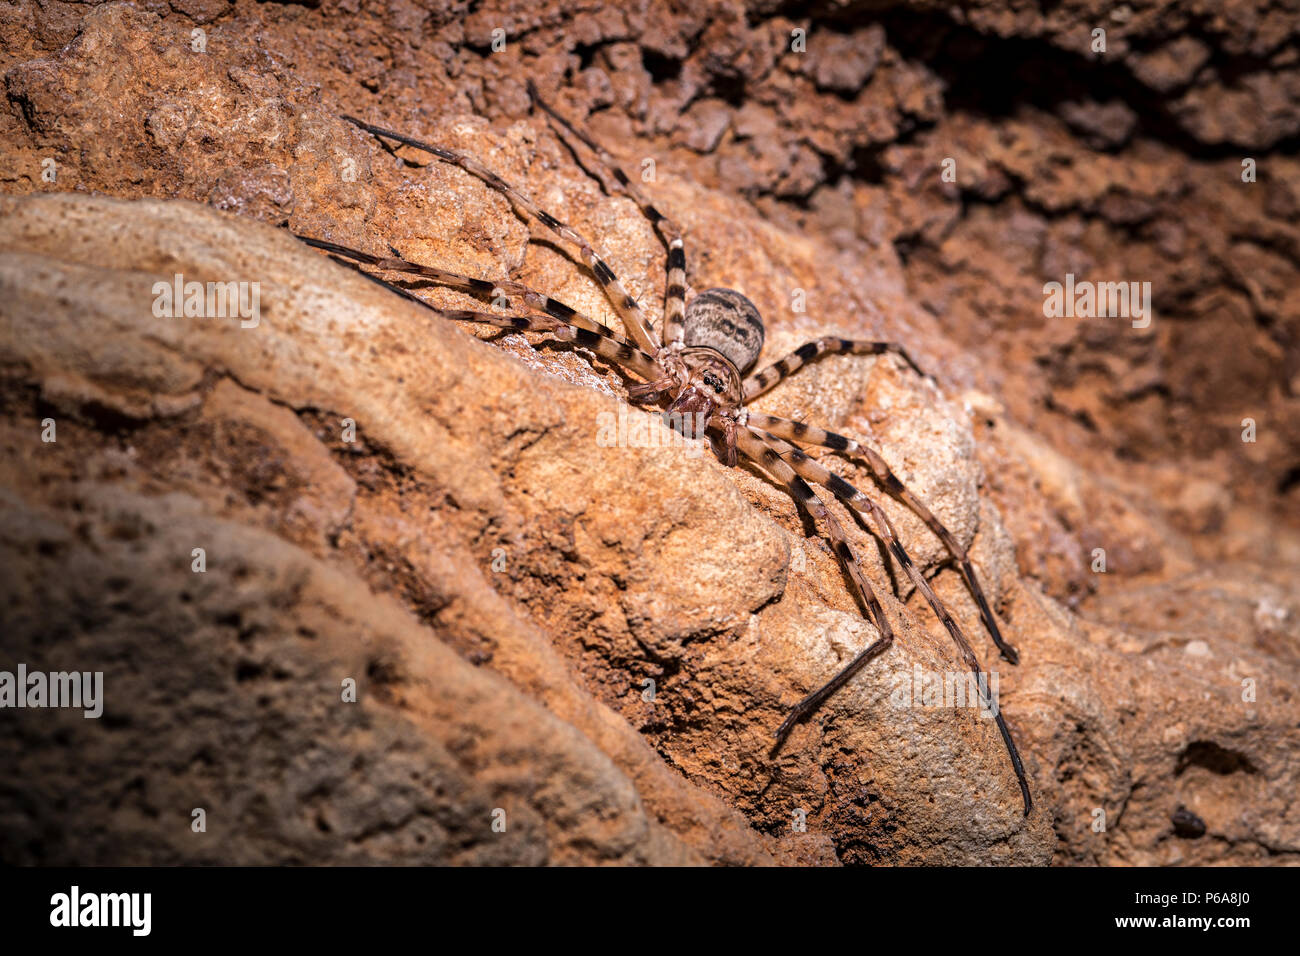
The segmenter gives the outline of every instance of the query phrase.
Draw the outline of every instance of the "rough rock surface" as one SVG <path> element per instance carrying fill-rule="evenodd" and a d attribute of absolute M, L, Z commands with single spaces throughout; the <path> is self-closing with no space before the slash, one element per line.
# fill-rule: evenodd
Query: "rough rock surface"
<path fill-rule="evenodd" d="M 5 667 L 105 671 L 106 716 L 3 711 L 0 855 L 16 862 L 1283 863 L 1300 859 L 1300 700 L 1300 540 L 1295 531 L 1297 262 L 1294 142 L 1300 133 L 1296 15 L 1258 4 L 1190 14 L 1177 4 L 1008 12 L 992 1 L 957 14 L 940 4 L 790 21 L 760 3 L 572 9 L 544 3 L 301 6 L 211 2 L 6 6 L 0 44 L 8 109 L 0 112 L 0 533 Z M 600 422 L 620 408 L 625 381 L 581 350 L 443 323 L 296 242 L 277 226 L 490 278 L 512 275 L 616 324 L 588 272 L 476 179 L 403 150 L 394 157 L 337 117 L 347 111 L 474 154 L 593 237 L 643 304 L 663 295 L 663 247 L 629 201 L 607 195 L 527 105 L 526 76 L 588 122 L 632 170 L 654 159 L 654 200 L 686 228 L 692 285 L 740 288 L 767 317 L 769 359 L 823 333 L 903 340 L 941 389 L 885 359 L 824 359 L 757 404 L 869 439 L 972 552 L 1022 664 L 997 664 L 968 595 L 925 526 L 886 497 L 882 504 L 999 681 L 1038 804 L 1027 821 L 995 727 L 970 709 L 893 706 L 900 676 L 957 667 L 947 635 L 860 525 L 840 510 L 900 640 L 772 755 L 771 734 L 787 707 L 871 639 L 824 539 L 764 477 L 671 447 L 603 447 Z M 1155 323 L 1044 319 L 1041 286 L 1067 273 L 1152 281 Z M 191 280 L 259 282 L 262 321 L 155 317 L 153 283 L 178 273 Z M 431 303 L 483 307 L 457 292 L 415 285 Z M 865 469 L 830 456 L 829 466 L 871 490 Z M 1108 29 L 1109 53 L 1088 53 L 1093 24 Z M 1241 183 L 1241 158 L 1255 158 L 1261 182 Z M 1245 416 L 1258 420 L 1258 442 L 1239 441 Z M 194 807 L 208 811 L 207 834 L 190 831 Z M 791 30 L 806 30 L 807 53 L 789 51 Z"/>

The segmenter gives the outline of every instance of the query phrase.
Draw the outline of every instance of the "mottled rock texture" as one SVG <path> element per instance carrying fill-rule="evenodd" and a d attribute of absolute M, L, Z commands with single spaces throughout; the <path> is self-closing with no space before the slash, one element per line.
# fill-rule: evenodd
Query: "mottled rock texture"
<path fill-rule="evenodd" d="M 0 710 L 0 855 L 6 862 L 891 863 L 1293 863 L 1300 859 L 1298 430 L 1300 14 L 1283 3 L 1076 5 L 1008 11 L 1003 4 L 839 4 L 812 19 L 774 4 L 568 6 L 543 2 L 288 5 L 198 0 L 101 5 L 19 2 L 0 9 L 0 186 L 0 548 L 1 666 L 105 671 L 106 715 Z M 971 709 L 895 706 L 894 689 L 907 674 L 958 669 L 948 636 L 864 528 L 840 510 L 899 640 L 773 754 L 770 740 L 786 709 L 873 638 L 820 531 L 768 479 L 677 447 L 606 447 L 599 430 L 623 406 L 625 379 L 580 349 L 443 322 L 298 243 L 280 227 L 493 279 L 512 275 L 617 325 L 588 271 L 477 179 L 404 149 L 394 156 L 337 117 L 345 111 L 475 155 L 589 235 L 652 312 L 663 293 L 663 246 L 630 201 L 606 193 L 528 105 L 527 77 L 600 137 L 686 230 L 691 285 L 739 288 L 767 317 L 767 360 L 821 334 L 900 340 L 941 387 L 886 359 L 826 358 L 756 404 L 870 440 L 971 551 L 1022 664 L 998 663 L 967 592 L 925 526 L 881 493 L 882 504 L 1000 682 L 1000 699 L 1024 755 L 1037 805 L 1027 820 L 995 726 Z M 1065 276 L 1152 282 L 1154 322 L 1044 318 L 1042 284 Z M 180 272 L 187 280 L 259 282 L 261 322 L 155 316 L 153 285 Z M 484 302 L 417 282 L 412 291 L 439 305 L 482 309 Z M 874 492 L 864 467 L 827 455 L 827 465 Z"/>

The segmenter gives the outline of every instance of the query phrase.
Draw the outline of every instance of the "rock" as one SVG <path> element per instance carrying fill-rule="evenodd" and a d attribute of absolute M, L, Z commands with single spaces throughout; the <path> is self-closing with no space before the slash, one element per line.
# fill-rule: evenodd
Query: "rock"
<path fill-rule="evenodd" d="M 726 131 L 731 121 L 731 111 L 719 100 L 700 100 L 693 104 L 689 110 L 682 118 L 683 127 L 677 137 L 682 144 L 699 153 L 709 153 L 715 149 Z"/>
<path fill-rule="evenodd" d="M 1210 58 L 1211 52 L 1206 45 L 1193 37 L 1184 36 L 1167 43 L 1146 55 L 1130 55 L 1134 73 L 1142 82 L 1161 93 L 1168 93 L 1191 82 L 1197 72 Z"/>
<path fill-rule="evenodd" d="M 468 22 L 412 8 L 252 8 L 210 30 L 206 56 L 188 48 L 205 6 L 164 17 L 123 4 L 14 10 L 32 29 L 0 39 L 7 94 L 0 227 L 0 492 L 5 661 L 105 671 L 106 716 L 16 713 L 0 751 L 16 782 L 0 800 L 3 858 L 30 863 L 315 863 L 1120 864 L 1285 862 L 1300 851 L 1295 813 L 1300 541 L 1277 511 L 1300 434 L 1291 429 L 1288 356 L 1296 241 L 1277 188 L 1243 193 L 1238 163 L 1197 161 L 1139 124 L 1098 154 L 1047 109 L 985 115 L 949 86 L 948 9 L 919 5 L 884 21 L 879 59 L 857 90 L 823 90 L 786 45 L 791 23 L 724 3 L 702 12 L 570 18 L 561 8 L 480 9 Z M 845 356 L 817 362 L 755 404 L 870 440 L 970 551 L 1022 664 L 998 663 L 969 596 L 925 525 L 878 490 L 861 464 L 827 455 L 827 465 L 876 497 L 998 681 L 1000 700 L 1024 756 L 1037 807 L 1027 820 L 996 729 L 971 708 L 899 706 L 901 685 L 957 666 L 952 641 L 853 516 L 833 504 L 898 633 L 897 643 L 771 753 L 772 733 L 789 707 L 872 639 L 825 539 L 763 475 L 670 447 L 604 447 L 599 427 L 625 407 L 625 380 L 581 349 L 444 322 L 292 239 L 282 228 L 495 279 L 511 275 L 616 324 L 591 274 L 477 179 L 423 156 L 392 156 L 337 115 L 347 111 L 474 154 L 589 236 L 652 314 L 663 292 L 663 247 L 630 201 L 602 193 L 539 117 L 525 113 L 524 76 L 561 96 L 631 169 L 655 156 L 654 201 L 686 228 L 691 285 L 739 288 L 767 317 L 766 361 L 823 334 L 903 341 L 939 388 L 889 360 Z M 1152 330 L 1043 321 L 1043 274 L 1152 275 L 1158 314 Z M 180 274 L 188 281 L 258 283 L 257 321 L 156 315 L 156 287 Z M 999 35 L 1038 39 L 1055 58 L 1084 13 L 1006 14 L 981 3 L 956 38 L 996 52 Z M 731 130 L 677 147 L 668 117 L 693 103 L 700 130 Z M 1116 119 L 1070 89 L 1080 128 L 1110 135 Z M 416 282 L 412 291 L 440 307 L 484 308 L 482 301 Z M 1160 33 L 1151 15 L 1133 14 L 1116 41 Z M 1238 440 L 1246 411 L 1263 423 L 1254 445 Z M 1174 322 L 1178 308 L 1213 295 L 1220 304 Z M 1262 169 L 1284 181 L 1292 161 L 1264 155 Z M 319 48 L 298 44 L 299 31 L 327 23 Z M 194 808 L 206 809 L 210 841 L 189 830 Z M 939 158 L 952 156 L 959 181 L 941 184 Z M 497 23 L 507 24 L 507 50 L 488 53 Z M 1242 138 L 1274 135 L 1241 115 Z M 936 37 L 942 55 L 923 56 L 917 35 Z M 657 51 L 634 69 L 639 35 Z"/>
<path fill-rule="evenodd" d="M 819 88 L 847 94 L 856 94 L 872 76 L 878 64 L 884 47 L 885 32 L 878 23 L 849 34 L 819 34 L 812 39 L 814 56 L 806 57 L 807 71 L 811 74 Z"/>
<path fill-rule="evenodd" d="M 1137 115 L 1122 102 L 1116 101 L 1105 104 L 1068 102 L 1061 105 L 1062 118 L 1072 127 L 1084 135 L 1089 145 L 1099 149 L 1109 149 L 1121 146 L 1128 140 L 1137 122 Z"/>

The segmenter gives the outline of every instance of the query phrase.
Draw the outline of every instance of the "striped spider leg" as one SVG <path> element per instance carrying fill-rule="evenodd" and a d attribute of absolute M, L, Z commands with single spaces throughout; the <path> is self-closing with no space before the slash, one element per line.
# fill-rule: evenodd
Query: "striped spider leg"
<path fill-rule="evenodd" d="M 443 147 L 430 144 L 394 131 L 366 123 L 356 118 L 344 115 L 344 119 L 377 137 L 391 140 L 423 151 L 461 168 L 503 194 L 514 204 L 536 219 L 561 238 L 575 245 L 607 296 L 632 340 L 641 351 L 655 356 L 662 345 L 636 302 L 626 291 L 605 261 L 581 234 L 542 209 L 527 196 L 472 157 Z"/>
<path fill-rule="evenodd" d="M 530 306 L 560 321 L 601 334 L 613 333 L 608 327 L 558 300 L 538 292 L 513 279 L 493 280 L 470 277 L 438 268 L 405 260 L 390 246 L 391 256 L 377 256 L 324 240 L 303 236 L 295 236 L 309 245 L 383 271 L 394 271 L 429 279 L 439 284 L 478 294 L 493 294 L 502 293 L 506 296 L 522 299 Z"/>
<path fill-rule="evenodd" d="M 748 402 L 763 394 L 810 362 L 825 354 L 863 354 L 880 355 L 888 353 L 896 355 L 921 377 L 934 381 L 933 377 L 921 370 L 902 346 L 896 343 L 846 339 L 830 336 L 808 342 L 772 365 L 747 377 L 744 382 L 744 400 Z"/>
<path fill-rule="evenodd" d="M 494 281 L 470 277 L 409 261 L 397 256 L 380 257 L 324 240 L 298 236 L 306 244 L 323 250 L 378 284 L 443 318 L 458 321 L 474 321 L 520 332 L 527 331 L 551 333 L 556 339 L 579 345 L 648 381 L 663 377 L 663 370 L 653 358 L 640 350 L 631 342 L 575 309 L 513 280 Z M 479 311 L 437 308 L 409 291 L 360 268 L 363 264 L 379 270 L 420 276 L 445 285 L 477 293 L 495 294 L 499 291 L 522 299 L 546 315 L 501 315 Z"/>
<path fill-rule="evenodd" d="M 617 164 L 611 155 L 587 133 L 562 115 L 540 97 L 533 82 L 529 78 L 527 86 L 531 99 L 565 131 L 589 148 L 617 183 L 617 189 L 632 199 L 659 234 L 667 249 L 666 278 L 662 335 L 665 347 L 683 348 L 686 292 L 686 264 L 683 235 L 676 223 L 658 210 L 644 195 Z"/>
<path fill-rule="evenodd" d="M 752 420 L 766 416 L 752 415 L 748 428 L 762 438 L 799 477 L 824 487 L 849 507 L 873 520 L 880 536 L 951 636 L 965 664 L 979 684 L 981 666 L 970 644 L 955 619 L 939 599 L 904 547 L 887 515 L 875 502 L 848 482 L 831 472 L 804 452 L 770 432 L 762 431 Z M 1030 813 L 1032 802 L 1021 760 L 1000 708 L 987 698 L 986 692 L 980 688 L 981 702 L 992 711 L 1010 758 L 1022 794 L 1025 816 Z M 843 682 L 842 673 L 806 699 L 819 703 Z M 811 710 L 801 702 L 794 709 L 781 728 L 786 729 Z M 837 554 L 846 566 L 851 555 L 842 554 L 837 547 Z M 858 666 L 854 660 L 844 670 Z"/>
<path fill-rule="evenodd" d="M 1019 653 L 1004 638 L 966 550 L 918 497 L 909 490 L 874 449 L 841 435 L 798 422 L 750 411 L 748 419 L 750 424 L 782 439 L 824 447 L 848 455 L 855 455 L 866 460 L 875 478 L 888 493 L 909 507 L 943 543 L 957 564 L 969 591 L 977 604 L 982 621 L 1004 660 L 1012 664 L 1019 663 Z"/>
<path fill-rule="evenodd" d="M 738 450 L 784 485 L 794 501 L 816 521 L 820 519 L 826 528 L 838 560 L 848 576 L 860 608 L 864 610 L 876 627 L 880 637 L 858 654 L 828 682 L 808 695 L 795 706 L 777 730 L 774 751 L 778 748 L 798 721 L 817 710 L 823 702 L 850 680 L 867 662 L 887 650 L 894 640 L 893 630 L 841 526 L 833 513 L 829 511 L 804 478 L 800 476 L 773 446 L 752 429 L 743 429 L 737 436 L 736 443 Z"/>

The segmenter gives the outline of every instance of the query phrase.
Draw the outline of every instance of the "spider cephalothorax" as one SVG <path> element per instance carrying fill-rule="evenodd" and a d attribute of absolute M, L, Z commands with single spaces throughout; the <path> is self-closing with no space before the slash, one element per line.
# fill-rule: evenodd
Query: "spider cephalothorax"
<path fill-rule="evenodd" d="M 647 388 L 633 388 L 629 393 L 635 398 L 668 399 L 665 422 L 692 438 L 704 438 L 691 427 L 693 423 L 703 423 L 706 428 L 721 432 L 722 441 L 715 444 L 727 465 L 737 465 L 736 438 L 738 428 L 744 424 L 742 374 L 752 368 L 761 353 L 765 333 L 759 310 L 745 295 L 730 289 L 713 288 L 694 296 L 685 304 L 682 339 L 660 350 L 658 360 L 668 373 L 665 379 Z"/>
<path fill-rule="evenodd" d="M 745 405 L 818 357 L 828 354 L 892 354 L 923 375 L 904 349 L 893 343 L 826 337 L 813 340 L 761 371 L 753 371 L 764 345 L 764 327 L 757 307 L 739 291 L 711 288 L 687 300 L 685 248 L 680 229 L 651 204 L 596 141 L 542 101 L 529 84 L 532 99 L 567 133 L 588 147 L 659 232 L 668 250 L 662 326 L 657 331 L 605 262 L 586 239 L 472 157 L 346 117 L 375 136 L 417 148 L 464 169 L 508 197 L 514 205 L 575 246 L 621 319 L 627 338 L 573 308 L 513 280 L 483 280 L 408 261 L 397 254 L 376 256 L 320 239 L 302 238 L 348 264 L 420 276 L 480 296 L 504 295 L 529 307 L 508 315 L 477 311 L 435 309 L 406 289 L 365 273 L 391 290 L 447 318 L 480 322 L 518 331 L 542 332 L 587 349 L 641 380 L 627 389 L 630 400 L 663 408 L 670 426 L 685 430 L 688 423 L 707 432 L 722 460 L 734 467 L 742 456 L 785 486 L 798 505 L 824 525 L 859 605 L 880 635 L 827 682 L 794 705 L 776 732 L 777 745 L 869 661 L 889 649 L 894 630 L 837 519 L 809 484 L 820 485 L 853 510 L 872 521 L 881 539 L 947 630 L 969 671 L 979 676 L 980 664 L 963 632 L 909 556 L 886 513 L 873 500 L 796 445 L 818 446 L 863 460 L 884 490 L 910 507 L 943 542 L 955 560 L 994 642 L 1008 662 L 1017 663 L 1016 650 L 1004 640 L 966 551 L 920 500 L 907 489 L 876 450 L 845 437 L 813 426 L 749 410 Z M 1010 732 L 1001 713 L 981 689 L 981 702 L 993 715 L 1013 766 L 1027 816 L 1032 805 L 1028 784 Z"/>

